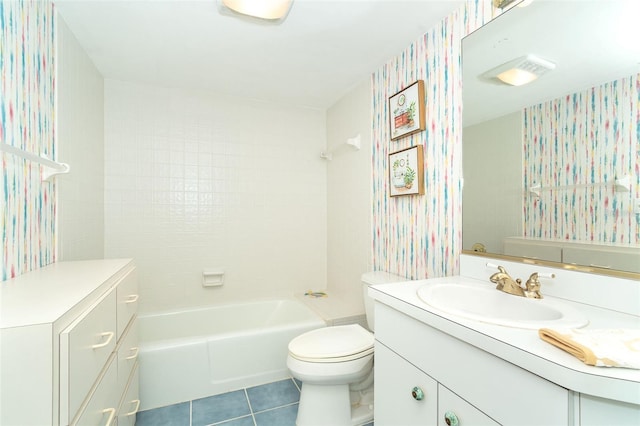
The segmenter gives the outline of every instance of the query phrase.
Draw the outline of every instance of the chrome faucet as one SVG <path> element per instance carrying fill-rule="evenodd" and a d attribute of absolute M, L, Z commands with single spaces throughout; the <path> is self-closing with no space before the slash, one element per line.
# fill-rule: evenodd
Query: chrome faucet
<path fill-rule="evenodd" d="M 510 294 L 523 297 L 541 299 L 543 297 L 539 290 L 541 286 L 538 273 L 533 273 L 525 283 L 525 288 L 521 287 L 522 281 L 520 278 L 514 280 L 507 272 L 505 268 L 501 266 L 497 266 L 499 272 L 495 273 L 490 277 L 490 281 L 497 284 L 496 289 L 504 292 Z"/>

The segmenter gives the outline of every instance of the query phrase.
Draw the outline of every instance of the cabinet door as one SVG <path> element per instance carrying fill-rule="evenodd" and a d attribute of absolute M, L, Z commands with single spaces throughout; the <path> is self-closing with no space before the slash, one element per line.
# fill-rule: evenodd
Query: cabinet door
<path fill-rule="evenodd" d="M 580 426 L 600 426 L 604 425 L 629 426 L 636 426 L 640 425 L 640 405 L 638 405 L 605 399 L 582 394 L 580 397 Z"/>
<path fill-rule="evenodd" d="M 475 407 L 464 400 L 442 385 L 438 385 L 438 426 L 497 426 L 499 424 Z"/>
<path fill-rule="evenodd" d="M 430 377 L 379 342 L 375 343 L 375 390 L 374 417 L 376 426 L 387 426 L 436 425 L 437 419 L 437 383 Z"/>

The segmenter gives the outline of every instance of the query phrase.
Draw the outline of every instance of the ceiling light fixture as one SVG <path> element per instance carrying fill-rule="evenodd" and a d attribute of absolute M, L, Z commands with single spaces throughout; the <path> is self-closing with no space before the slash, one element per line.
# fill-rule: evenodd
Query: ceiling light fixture
<path fill-rule="evenodd" d="M 551 62 L 533 55 L 527 55 L 501 65 L 483 74 L 484 78 L 497 79 L 506 84 L 514 86 L 520 86 L 531 82 L 549 71 L 555 69 L 555 64 Z"/>
<path fill-rule="evenodd" d="M 226 9 L 239 14 L 270 21 L 281 21 L 285 19 L 292 6 L 293 0 L 219 0 L 220 11 Z"/>

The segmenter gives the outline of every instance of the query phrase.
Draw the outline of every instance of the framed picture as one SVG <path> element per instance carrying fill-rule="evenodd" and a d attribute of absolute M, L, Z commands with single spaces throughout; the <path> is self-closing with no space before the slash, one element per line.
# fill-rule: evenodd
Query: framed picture
<path fill-rule="evenodd" d="M 403 90 L 397 93 L 389 98 L 390 124 L 390 128 L 391 140 L 395 140 L 408 135 L 425 130 L 425 104 L 424 81 L 418 80 Z"/>
<path fill-rule="evenodd" d="M 424 176 L 423 147 L 419 145 L 389 154 L 389 170 L 390 196 L 411 195 L 424 195 Z"/>

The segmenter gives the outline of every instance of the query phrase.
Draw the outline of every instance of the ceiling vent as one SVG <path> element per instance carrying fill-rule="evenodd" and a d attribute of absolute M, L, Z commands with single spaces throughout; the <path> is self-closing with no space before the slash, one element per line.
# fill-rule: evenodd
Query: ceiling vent
<path fill-rule="evenodd" d="M 533 55 L 528 55 L 508 62 L 497 67 L 483 74 L 482 77 L 490 79 L 496 79 L 506 84 L 514 86 L 520 86 L 531 82 L 548 72 L 555 69 L 556 65 L 552 62 L 546 60 Z"/>

